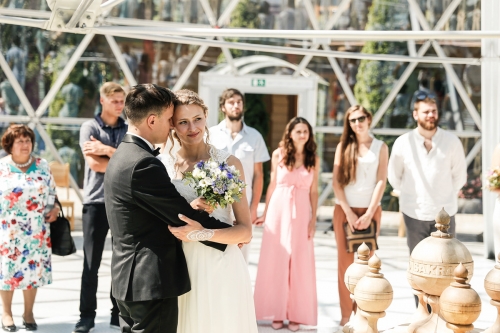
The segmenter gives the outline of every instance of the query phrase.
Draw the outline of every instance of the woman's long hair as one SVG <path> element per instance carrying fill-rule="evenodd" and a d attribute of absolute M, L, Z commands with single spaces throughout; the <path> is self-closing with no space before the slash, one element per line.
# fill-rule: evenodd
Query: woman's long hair
<path fill-rule="evenodd" d="M 356 172 L 358 156 L 358 143 L 357 138 L 349 122 L 349 117 L 354 111 L 362 111 L 366 117 L 368 122 L 371 123 L 372 119 L 372 114 L 361 105 L 352 105 L 346 112 L 344 119 L 344 124 L 343 131 L 340 142 L 341 144 L 341 153 L 339 169 L 337 176 L 337 180 L 342 187 L 343 188 L 356 180 Z"/>
<path fill-rule="evenodd" d="M 295 117 L 289 121 L 289 122 L 286 126 L 280 145 L 283 150 L 283 155 L 282 162 L 288 169 L 293 170 L 296 161 L 295 158 L 295 154 L 296 150 L 293 141 L 291 137 L 291 133 L 296 125 L 300 123 L 307 125 L 309 132 L 309 137 L 304 147 L 304 155 L 305 153 L 304 164 L 305 168 L 309 171 L 315 167 L 316 161 L 316 155 L 317 145 L 314 140 L 313 131 L 311 126 L 307 120 L 301 117 Z"/>

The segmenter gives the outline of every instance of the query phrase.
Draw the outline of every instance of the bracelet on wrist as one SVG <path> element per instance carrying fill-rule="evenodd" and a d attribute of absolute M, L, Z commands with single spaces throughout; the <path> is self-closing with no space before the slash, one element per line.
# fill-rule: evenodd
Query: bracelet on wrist
<path fill-rule="evenodd" d="M 201 230 L 196 230 L 189 232 L 187 236 L 188 240 L 193 241 L 206 241 L 210 240 L 213 236 L 214 234 L 214 230 L 208 229 L 205 229 Z"/>

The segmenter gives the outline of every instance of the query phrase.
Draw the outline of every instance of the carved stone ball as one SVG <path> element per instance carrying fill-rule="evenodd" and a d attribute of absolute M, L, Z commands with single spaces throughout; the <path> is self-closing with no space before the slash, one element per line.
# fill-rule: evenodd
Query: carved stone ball
<path fill-rule="evenodd" d="M 493 300 L 498 301 L 500 302 L 500 252 L 497 257 L 498 262 L 492 270 L 486 275 L 484 283 L 484 287 L 487 293 Z"/>
<path fill-rule="evenodd" d="M 373 255 L 369 262 L 370 271 L 362 278 L 360 279 L 355 288 L 354 293 L 354 298 L 359 308 L 365 311 L 372 312 L 382 312 L 386 310 L 392 302 L 393 296 L 393 290 L 391 284 L 379 272 L 381 265 L 380 259 L 375 255 Z"/>
<path fill-rule="evenodd" d="M 468 272 L 464 265 L 460 264 L 454 271 L 455 281 L 447 288 L 442 292 L 439 302 L 440 306 L 440 312 L 443 318 L 449 323 L 457 325 L 470 325 L 474 323 L 480 315 L 481 309 L 481 299 L 475 290 L 471 288 L 467 282 Z"/>
<path fill-rule="evenodd" d="M 369 272 L 368 260 L 370 252 L 369 247 L 364 243 L 360 245 L 357 251 L 358 257 L 347 269 L 344 276 L 344 282 L 348 290 L 353 294 L 355 287 L 361 278 L 365 276 L 366 273 Z"/>
<path fill-rule="evenodd" d="M 453 272 L 460 262 L 467 268 L 469 281 L 472 277 L 474 268 L 472 256 L 469 251 L 462 243 L 446 233 L 449 227 L 450 217 L 443 209 L 436 218 L 436 226 L 438 230 L 429 237 L 421 241 L 414 249 L 410 258 L 410 264 L 408 270 L 408 280 L 413 288 L 424 292 L 431 295 L 440 296 L 443 291 L 453 282 Z"/>

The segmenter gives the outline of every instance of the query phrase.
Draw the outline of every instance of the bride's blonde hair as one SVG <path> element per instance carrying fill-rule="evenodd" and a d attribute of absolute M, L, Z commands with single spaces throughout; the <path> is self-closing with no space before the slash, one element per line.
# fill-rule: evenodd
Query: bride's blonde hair
<path fill-rule="evenodd" d="M 208 117 L 208 108 L 204 102 L 199 95 L 195 92 L 188 89 L 182 89 L 174 92 L 176 99 L 174 102 L 174 114 L 175 110 L 178 106 L 187 105 L 195 105 L 200 107 L 203 111 L 206 118 Z M 174 138 L 178 142 L 180 146 L 183 146 L 181 142 L 174 129 L 174 131 L 170 133 L 169 138 L 172 142 L 172 146 L 170 149 L 170 154 L 172 150 L 174 145 Z M 205 126 L 206 140 L 207 145 L 210 146 L 209 141 L 210 143 L 209 136 L 209 131 L 207 126 Z"/>

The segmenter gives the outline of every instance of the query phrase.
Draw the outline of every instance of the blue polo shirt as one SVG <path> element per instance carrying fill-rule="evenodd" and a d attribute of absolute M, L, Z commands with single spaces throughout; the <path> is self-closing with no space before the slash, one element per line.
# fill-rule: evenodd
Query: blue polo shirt
<path fill-rule="evenodd" d="M 102 121 L 101 114 L 97 114 L 95 118 L 84 123 L 82 125 L 80 129 L 80 137 L 79 142 L 83 154 L 83 148 L 84 142 L 89 141 L 91 136 L 103 143 L 105 145 L 117 148 L 127 131 L 129 125 L 121 118 L 119 118 L 116 126 L 112 127 L 106 124 Z M 85 163 L 84 188 L 83 204 L 89 204 L 100 203 L 104 204 L 104 173 L 96 172 L 90 169 L 90 168 L 86 160 Z"/>

